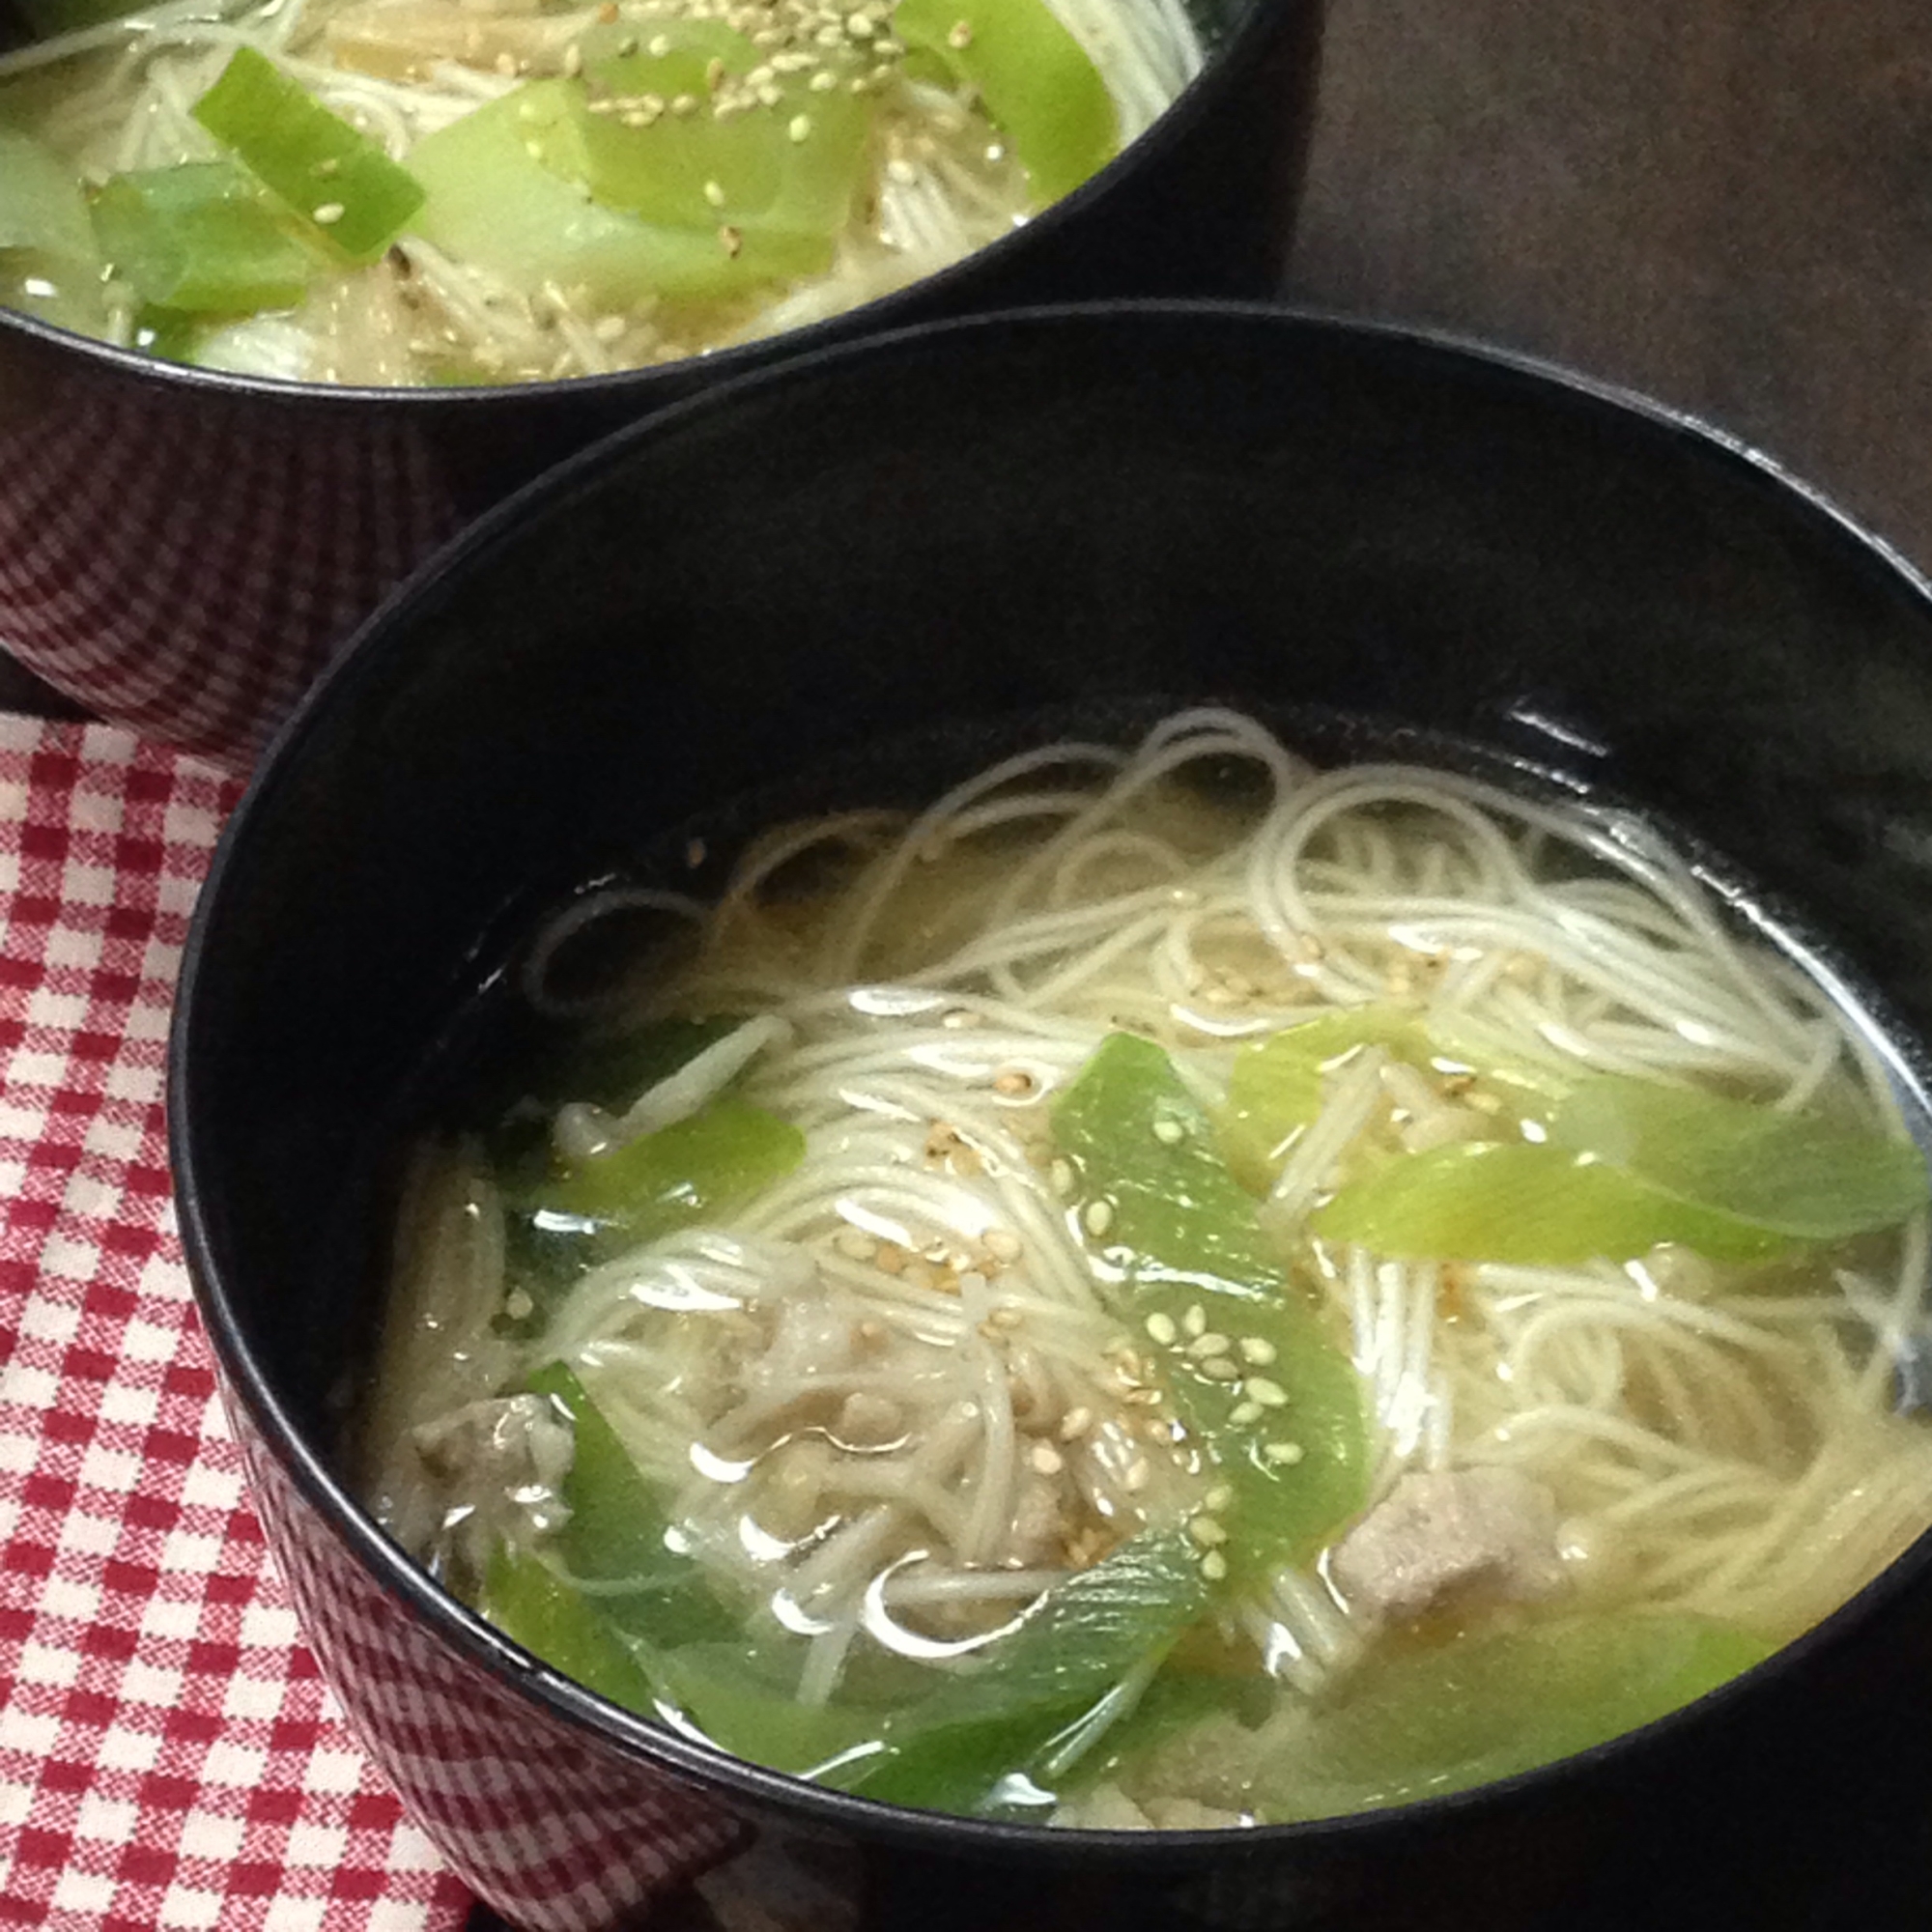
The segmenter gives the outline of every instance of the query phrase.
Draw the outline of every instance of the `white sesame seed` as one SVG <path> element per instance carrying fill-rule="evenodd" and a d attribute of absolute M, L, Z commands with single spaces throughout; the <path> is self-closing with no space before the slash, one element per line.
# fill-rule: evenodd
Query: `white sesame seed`
<path fill-rule="evenodd" d="M 795 144 L 802 144 L 810 138 L 812 125 L 810 115 L 801 113 L 794 116 L 788 124 L 787 132 L 789 140 Z"/>
<path fill-rule="evenodd" d="M 336 156 L 327 156 L 315 163 L 312 171 L 318 178 L 328 179 L 340 173 L 340 158 Z"/>
<path fill-rule="evenodd" d="M 656 34 L 647 43 L 647 50 L 653 58 L 664 59 L 671 53 L 671 41 L 668 34 Z"/>
<path fill-rule="evenodd" d="M 1111 1203 L 1103 1197 L 1088 1203 L 1082 1217 L 1084 1226 L 1089 1234 L 1096 1238 L 1105 1236 L 1112 1223 L 1114 1210 Z"/>
<path fill-rule="evenodd" d="M 1228 1541 L 1228 1532 L 1223 1524 L 1213 1518 L 1206 1515 L 1197 1515 L 1188 1521 L 1188 1533 L 1195 1542 L 1205 1548 L 1213 1548 Z"/>
<path fill-rule="evenodd" d="M 972 44 L 973 33 L 970 22 L 963 18 L 953 24 L 947 36 L 949 45 L 957 50 L 964 50 Z"/>
<path fill-rule="evenodd" d="M 1233 1501 L 1233 1488 L 1226 1484 L 1219 1484 L 1210 1489 L 1204 1497 L 1204 1506 L 1207 1510 L 1217 1514 L 1226 1510 Z"/>
<path fill-rule="evenodd" d="M 1217 1582 L 1226 1578 L 1229 1567 L 1225 1556 L 1219 1549 L 1211 1549 L 1202 1558 L 1201 1569 L 1204 1577 L 1210 1581 Z"/>
<path fill-rule="evenodd" d="M 1299 1443 L 1283 1441 L 1269 1443 L 1264 1446 L 1264 1455 L 1270 1462 L 1289 1466 L 1296 1465 L 1303 1461 L 1304 1451 Z"/>
<path fill-rule="evenodd" d="M 989 1256 L 1003 1264 L 1010 1264 L 1020 1260 L 1024 1252 L 1024 1244 L 1014 1233 L 1003 1228 L 995 1228 L 987 1231 L 983 1237 L 982 1244 Z"/>
<path fill-rule="evenodd" d="M 676 96 L 670 102 L 670 111 L 675 116 L 687 118 L 696 113 L 699 103 L 696 96 L 687 93 Z"/>
<path fill-rule="evenodd" d="M 1207 1315 L 1200 1303 L 1191 1304 L 1183 1317 L 1182 1325 L 1183 1331 L 1191 1338 L 1197 1338 L 1207 1332 Z"/>
<path fill-rule="evenodd" d="M 1029 1460 L 1033 1468 L 1039 1474 L 1050 1477 L 1061 1473 L 1065 1466 L 1064 1457 L 1048 1443 L 1036 1443 L 1030 1454 Z"/>
<path fill-rule="evenodd" d="M 901 156 L 894 156 L 887 165 L 888 178 L 899 185 L 913 185 L 919 180 L 919 172 L 912 162 Z"/>
<path fill-rule="evenodd" d="M 1248 1336 L 1239 1339 L 1239 1350 L 1243 1359 L 1250 1364 L 1259 1367 L 1267 1367 L 1276 1361 L 1278 1352 L 1273 1344 L 1261 1337 Z"/>
<path fill-rule="evenodd" d="M 1123 1485 L 1129 1493 L 1139 1493 L 1147 1488 L 1151 1478 L 1151 1465 L 1145 1458 L 1137 1458 L 1124 1474 Z"/>
<path fill-rule="evenodd" d="M 1198 1372 L 1211 1379 L 1233 1381 L 1238 1378 L 1239 1371 L 1232 1357 L 1228 1355 L 1217 1355 L 1196 1362 Z"/>
<path fill-rule="evenodd" d="M 1092 1410 L 1088 1406 L 1080 1406 L 1068 1410 L 1062 1420 L 1058 1432 L 1061 1441 L 1067 1442 L 1077 1440 L 1091 1429 L 1094 1419 Z"/>
<path fill-rule="evenodd" d="M 822 70 L 812 74 L 808 86 L 811 92 L 821 94 L 833 91 L 838 86 L 838 76 L 829 70 Z"/>
<path fill-rule="evenodd" d="M 1153 1122 L 1152 1131 L 1155 1139 L 1163 1145 L 1171 1147 L 1179 1144 L 1185 1137 L 1185 1129 L 1181 1122 L 1168 1116 L 1159 1116 Z"/>
<path fill-rule="evenodd" d="M 582 72 L 583 59 L 581 45 L 575 42 L 566 46 L 562 58 L 562 71 L 566 76 L 575 77 Z"/>
<path fill-rule="evenodd" d="M 312 218 L 318 225 L 330 226 L 340 222 L 346 212 L 345 204 L 338 202 L 321 204 L 312 211 Z"/>
<path fill-rule="evenodd" d="M 1242 1400 L 1230 1411 L 1230 1421 L 1238 1426 L 1245 1426 L 1259 1420 L 1264 1412 L 1261 1405 L 1252 1401 Z"/>
<path fill-rule="evenodd" d="M 1151 1340 L 1162 1346 L 1172 1346 L 1178 1338 L 1178 1329 L 1172 1318 L 1164 1312 L 1157 1311 L 1147 1318 L 1145 1324 L 1146 1331 Z"/>
<path fill-rule="evenodd" d="M 1054 1194 L 1064 1198 L 1072 1192 L 1075 1182 L 1075 1175 L 1070 1163 L 1063 1158 L 1056 1158 L 1049 1168 L 1049 1181 Z"/>
<path fill-rule="evenodd" d="M 1285 1406 L 1288 1403 L 1288 1396 L 1278 1383 L 1264 1377 L 1249 1377 L 1243 1384 L 1243 1392 L 1248 1399 L 1269 1408 Z"/>
<path fill-rule="evenodd" d="M 1226 1355 L 1231 1351 L 1233 1345 L 1229 1337 L 1221 1333 L 1209 1331 L 1194 1338 L 1188 1345 L 1187 1353 L 1193 1358 L 1204 1361 L 1214 1357 Z"/>
<path fill-rule="evenodd" d="M 725 205 L 726 196 L 723 185 L 715 180 L 707 180 L 703 185 L 702 192 L 708 204 L 715 209 L 721 209 Z"/>

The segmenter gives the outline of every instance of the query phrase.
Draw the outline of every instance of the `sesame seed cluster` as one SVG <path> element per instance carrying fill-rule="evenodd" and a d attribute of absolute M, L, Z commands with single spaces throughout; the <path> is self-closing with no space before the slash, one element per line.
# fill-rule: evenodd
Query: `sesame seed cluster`
<path fill-rule="evenodd" d="M 642 54 L 661 59 L 674 51 L 673 37 L 659 21 L 716 21 L 742 35 L 764 58 L 743 74 L 732 72 L 721 55 L 706 62 L 703 92 L 625 93 L 589 78 L 589 110 L 635 127 L 649 126 L 667 114 L 680 118 L 706 116 L 719 120 L 791 106 L 800 93 L 823 95 L 842 90 L 855 97 L 879 94 L 892 82 L 905 50 L 890 30 L 891 7 L 872 0 L 849 10 L 806 0 L 769 0 L 769 4 L 723 5 L 707 0 L 654 7 L 650 13 L 622 12 L 610 0 L 599 11 L 600 25 L 627 27 L 613 49 L 620 58 Z M 787 115 L 787 137 L 799 144 L 810 138 L 813 123 L 808 109 Z M 563 52 L 563 71 L 571 75 L 583 72 L 583 44 L 574 41 Z"/>

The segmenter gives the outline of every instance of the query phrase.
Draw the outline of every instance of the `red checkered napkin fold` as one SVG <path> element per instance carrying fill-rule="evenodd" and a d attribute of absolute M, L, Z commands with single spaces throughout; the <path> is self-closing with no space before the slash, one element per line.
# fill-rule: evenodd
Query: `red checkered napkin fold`
<path fill-rule="evenodd" d="M 236 786 L 213 773 L 112 729 L 0 717 L 0 1923 L 67 1931 L 454 1932 L 469 1901 L 359 1751 L 298 1638 L 285 1592 L 270 1566 L 190 1301 L 169 1196 L 161 1099 L 168 1009 L 192 900 Z"/>

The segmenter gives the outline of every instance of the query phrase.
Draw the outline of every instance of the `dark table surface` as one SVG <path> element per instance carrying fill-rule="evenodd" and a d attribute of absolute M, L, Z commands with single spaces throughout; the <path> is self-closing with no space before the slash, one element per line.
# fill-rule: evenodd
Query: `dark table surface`
<path fill-rule="evenodd" d="M 1287 286 L 1295 299 L 1482 336 L 1640 389 L 1713 419 L 1824 489 L 1922 566 L 1932 562 L 1932 9 L 1925 0 L 1332 0 L 1327 65 L 1307 201 Z"/>

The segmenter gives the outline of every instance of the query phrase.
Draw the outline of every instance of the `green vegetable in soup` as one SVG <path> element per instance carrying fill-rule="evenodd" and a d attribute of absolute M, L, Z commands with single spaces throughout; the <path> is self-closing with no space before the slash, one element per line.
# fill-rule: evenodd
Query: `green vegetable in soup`
<path fill-rule="evenodd" d="M 675 1548 L 671 1524 L 621 1441 L 575 1375 L 560 1363 L 553 1363 L 528 1378 L 528 1391 L 545 1397 L 572 1420 L 574 1435 L 573 1460 L 559 1493 L 570 1514 L 551 1541 L 550 1553 L 568 1579 L 593 1586 L 596 1613 L 616 1628 L 666 1645 L 724 1636 L 735 1633 L 738 1622 L 720 1605 L 697 1564 Z"/>
<path fill-rule="evenodd" d="M 896 1804 L 970 1814 L 987 1806 L 1008 1775 L 1036 1768 L 1140 1667 L 1152 1668 L 1207 1604 L 1198 1547 L 1182 1532 L 1149 1532 L 1051 1589 L 1019 1629 L 985 1651 L 981 1664 L 895 1714 L 885 1731 L 886 1751 L 839 1781 L 862 1795 Z"/>
<path fill-rule="evenodd" d="M 775 74 L 746 36 L 714 19 L 664 19 L 643 26 L 594 28 L 582 40 L 587 89 L 554 91 L 525 123 L 538 157 L 552 170 L 585 186 L 598 201 L 657 222 L 715 233 L 727 223 L 764 249 L 781 237 L 805 258 L 810 242 L 814 272 L 829 263 L 832 242 L 850 220 L 870 134 L 872 99 L 854 96 L 844 84 L 846 70 L 831 55 L 816 68 L 840 83 L 830 91 L 812 90 L 807 72 Z M 624 112 L 600 111 L 611 101 L 649 103 Z M 753 95 L 743 77 L 758 71 L 763 95 Z M 695 103 L 695 112 L 675 112 L 679 99 Z"/>
<path fill-rule="evenodd" d="M 557 1577 L 538 1556 L 500 1545 L 491 1563 L 477 1608 L 482 1615 L 508 1636 L 571 1680 L 623 1707 L 648 1716 L 656 1702 L 651 1681 L 611 1623 L 582 1593 Z"/>
<path fill-rule="evenodd" d="M 977 93 L 988 118 L 1006 136 L 1025 171 L 1037 207 L 1045 205 L 1073 190 L 1113 157 L 1120 146 L 1119 115 L 1100 74 L 1078 43 L 1041 0 L 899 0 L 892 24 L 903 43 L 963 86 Z"/>
<path fill-rule="evenodd" d="M 94 260 L 97 247 L 76 173 L 38 140 L 0 124 L 0 251 L 28 250 L 55 258 Z"/>
<path fill-rule="evenodd" d="M 703 227 L 646 221 L 594 198 L 588 185 L 547 167 L 540 156 L 562 146 L 586 108 L 582 88 L 568 79 L 531 82 L 419 141 L 411 153 L 411 168 L 427 192 L 412 230 L 454 256 L 476 263 L 529 295 L 551 285 L 616 308 L 655 296 L 670 300 L 716 299 L 807 272 L 824 257 L 824 239 L 718 221 Z"/>
<path fill-rule="evenodd" d="M 1766 1260 L 1785 1251 L 1784 1238 L 1745 1222 L 1680 1201 L 1609 1165 L 1548 1144 L 1475 1142 L 1454 1144 L 1394 1158 L 1340 1189 L 1309 1217 L 1310 1232 L 1325 1241 L 1362 1246 L 1389 1258 L 1559 1266 L 1635 1258 L 1663 1243 L 1680 1243 L 1714 1259 L 1746 1262 Z"/>
<path fill-rule="evenodd" d="M 218 326 L 199 317 L 163 308 L 144 307 L 135 314 L 131 344 L 138 350 L 160 358 L 190 363 L 210 328 Z"/>
<path fill-rule="evenodd" d="M 103 325 L 98 245 L 77 175 L 39 141 L 0 124 L 0 302 L 68 327 L 87 330 Z"/>
<path fill-rule="evenodd" d="M 1053 1109 L 1054 1138 L 1078 1170 L 1082 1225 L 1122 1273 L 1120 1302 L 1154 1356 L 1183 1423 L 1215 1463 L 1233 1495 L 1212 1517 L 1229 1534 L 1216 1552 L 1232 1575 L 1261 1574 L 1310 1555 L 1366 1501 L 1370 1443 L 1361 1389 L 1352 1365 L 1289 1275 L 1256 1220 L 1255 1205 L 1222 1160 L 1208 1121 L 1160 1048 L 1131 1036 L 1114 1035 L 1096 1052 Z"/>
<path fill-rule="evenodd" d="M 1496 1138 L 1513 1136 L 1521 1121 L 1546 1119 L 1570 1083 L 1547 1067 L 1464 1045 L 1454 1022 L 1425 1025 L 1421 1015 L 1393 1007 L 1367 1005 L 1316 1015 L 1240 1048 L 1235 1057 L 1226 1105 L 1217 1122 L 1222 1149 L 1244 1186 L 1263 1196 L 1270 1190 L 1296 1140 L 1321 1115 L 1331 1083 L 1364 1048 L 1380 1047 L 1431 1079 L 1446 1069 L 1463 1074 L 1475 1090 L 1470 1100 L 1493 1115 Z"/>
<path fill-rule="evenodd" d="M 1833 1240 L 1895 1225 L 1924 1205 L 1932 1191 L 1924 1154 L 1915 1144 L 1803 1112 L 1784 1112 L 1766 1105 L 1633 1078 L 1599 1076 L 1581 1083 L 1561 1101 L 1548 1123 L 1552 1143 L 1615 1166 L 1676 1201 L 1801 1240 Z"/>
<path fill-rule="evenodd" d="M 573 1373 L 561 1364 L 551 1364 L 529 1378 L 527 1389 L 549 1400 L 573 1425 L 573 1462 L 559 1489 L 568 1518 L 539 1551 L 499 1545 L 490 1562 L 478 1605 L 482 1614 L 553 1667 L 619 1705 L 649 1716 L 658 1703 L 652 1662 L 656 1645 L 701 1644 L 740 1635 L 740 1623 L 717 1601 L 700 1567 L 675 1548 L 671 1525 L 621 1441 Z"/>
<path fill-rule="evenodd" d="M 293 307 L 304 298 L 315 264 L 313 256 L 283 226 L 249 178 L 235 164 L 223 160 L 141 171 L 112 177 L 95 200 L 92 216 L 100 253 L 145 302 L 169 311 L 233 315 Z"/>
<path fill-rule="evenodd" d="M 1253 1193 L 1264 1195 L 1272 1185 L 1294 1140 L 1319 1118 L 1324 1100 L 1324 1081 L 1367 1046 L 1385 1046 L 1402 1058 L 1426 1065 L 1431 1053 L 1415 1015 L 1392 1008 L 1368 1006 L 1321 1014 L 1291 1026 L 1236 1052 L 1231 1074 L 1227 1104 L 1217 1123 L 1219 1146 L 1238 1180 Z"/>
<path fill-rule="evenodd" d="M 1270 1728 L 1271 1754 L 1255 1778 L 1254 1802 L 1274 1822 L 1319 1818 L 1468 1789 L 1562 1759 L 1649 1723 L 1707 1693 L 1764 1660 L 1770 1648 L 1754 1636 L 1717 1621 L 1684 1613 L 1577 1616 L 1451 1641 L 1436 1648 L 1373 1656 L 1330 1703 Z"/>
<path fill-rule="evenodd" d="M 1594 1259 L 1628 1260 L 1662 1243 L 1680 1243 L 1716 1260 L 1747 1262 L 1775 1258 L 1799 1240 L 1833 1240 L 1892 1225 L 1924 1204 L 1931 1188 L 1923 1155 L 1912 1144 L 1771 1106 L 1632 1078 L 1602 1076 L 1577 1084 L 1548 1112 L 1546 1142 L 1462 1143 L 1393 1158 L 1346 1184 L 1310 1217 L 1311 1232 L 1325 1240 L 1357 1243 L 1389 1257 L 1568 1266 Z"/>
<path fill-rule="evenodd" d="M 805 1138 L 797 1126 L 727 1094 L 686 1120 L 563 1167 L 561 1177 L 536 1194 L 529 1204 L 539 1216 L 580 1225 L 605 1237 L 639 1241 L 716 1215 L 794 1170 L 805 1153 Z"/>
<path fill-rule="evenodd" d="M 721 1748 L 771 1768 L 844 1786 L 883 1750 L 882 1734 L 889 1719 L 885 1712 L 840 1702 L 805 1706 L 797 1700 L 796 1688 L 762 1668 L 760 1659 L 741 1634 L 734 1640 L 688 1644 L 665 1651 L 649 1651 L 652 1675 L 685 1717 Z"/>
<path fill-rule="evenodd" d="M 195 119 L 227 146 L 298 216 L 354 262 L 369 262 L 381 255 L 421 206 L 425 191 L 412 176 L 254 48 L 242 47 L 193 109 Z"/>

